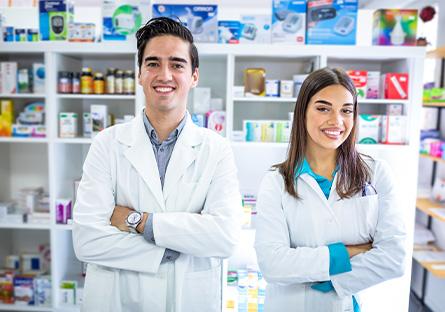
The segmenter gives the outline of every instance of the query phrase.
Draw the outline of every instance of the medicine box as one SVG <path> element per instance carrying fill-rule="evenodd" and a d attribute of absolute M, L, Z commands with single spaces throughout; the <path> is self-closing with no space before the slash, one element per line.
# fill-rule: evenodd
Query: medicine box
<path fill-rule="evenodd" d="M 198 42 L 216 43 L 218 40 L 218 21 L 217 17 L 218 7 L 217 5 L 193 5 L 159 4 L 153 4 L 153 17 L 158 17 L 163 16 L 175 18 L 179 18 L 184 25 L 190 30 L 193 35 L 195 41 Z"/>
<path fill-rule="evenodd" d="M 222 21 L 218 21 L 218 43 L 234 44 L 238 44 L 239 42 L 240 37 L 241 25 L 239 21 L 229 20 L 226 20 Z"/>
<path fill-rule="evenodd" d="M 192 98 L 192 102 L 193 112 L 197 114 L 205 114 L 210 110 L 211 88 L 205 87 L 197 87 L 193 89 Z"/>
<path fill-rule="evenodd" d="M 356 41 L 357 18 L 358 6 L 358 0 L 332 0 L 328 1 L 324 0 L 309 0 L 307 4 L 307 13 L 306 44 L 327 44 L 350 45 L 355 45 Z"/>
<path fill-rule="evenodd" d="M 17 63 L 15 62 L 1 62 L 0 65 L 0 93 L 6 94 L 10 94 L 17 93 Z"/>
<path fill-rule="evenodd" d="M 366 71 L 361 71 L 349 70 L 351 71 L 347 71 L 347 73 L 353 82 L 357 92 L 357 99 L 364 99 L 366 98 L 367 90 L 367 86 L 368 72 Z"/>
<path fill-rule="evenodd" d="M 367 83 L 366 98 L 369 99 L 376 99 L 380 98 L 380 77 L 381 75 L 379 71 L 368 71 L 367 76 Z"/>
<path fill-rule="evenodd" d="M 373 17 L 373 45 L 392 45 L 416 46 L 417 22 L 418 11 L 413 9 L 399 10 L 401 9 L 381 9 L 375 11 Z"/>
<path fill-rule="evenodd" d="M 14 290 L 15 304 L 20 305 L 34 305 L 34 287 L 33 283 L 34 277 L 33 275 L 16 275 L 13 279 Z"/>
<path fill-rule="evenodd" d="M 261 43 L 261 44 L 265 43 L 267 44 L 271 42 L 271 15 L 241 15 L 241 26 L 240 43 Z"/>
<path fill-rule="evenodd" d="M 273 0 L 272 5 L 272 43 L 283 42 L 297 44 L 305 44 L 306 22 L 306 0 Z"/>
<path fill-rule="evenodd" d="M 42 94 L 45 93 L 45 68 L 44 64 L 40 63 L 33 63 L 32 71 L 33 87 L 33 92 Z"/>
<path fill-rule="evenodd" d="M 292 98 L 294 94 L 294 81 L 292 80 L 281 80 L 280 83 L 280 97 L 287 98 Z"/>
<path fill-rule="evenodd" d="M 150 4 L 148 0 L 143 0 L 139 1 L 135 0 L 102 0 L 102 26 L 103 40 L 126 40 L 130 34 L 133 39 L 133 34 L 140 28 L 142 24 L 149 20 Z"/>
<path fill-rule="evenodd" d="M 93 137 L 98 133 L 104 129 L 108 127 L 108 113 L 107 106 L 105 105 L 91 105 L 91 113 L 92 131 L 92 135 Z"/>
<path fill-rule="evenodd" d="M 68 34 L 68 25 L 73 22 L 74 14 L 74 6 L 72 0 L 39 0 L 39 16 L 40 34 L 41 40 L 45 41 L 50 40 L 67 40 Z"/>
<path fill-rule="evenodd" d="M 385 99 L 408 99 L 408 89 L 409 77 L 407 73 L 387 73 L 382 75 L 381 83 L 383 84 L 384 96 Z"/>
<path fill-rule="evenodd" d="M 63 112 L 59 113 L 59 134 L 60 138 L 73 138 L 77 136 L 77 127 L 78 117 L 77 113 L 69 112 Z"/>
<path fill-rule="evenodd" d="M 407 116 L 383 116 L 381 119 L 381 142 L 385 144 L 402 144 L 406 143 L 406 136 Z"/>
<path fill-rule="evenodd" d="M 360 114 L 359 117 L 358 141 L 358 143 L 363 144 L 377 144 L 379 141 L 380 119 L 381 116 L 375 115 Z"/>

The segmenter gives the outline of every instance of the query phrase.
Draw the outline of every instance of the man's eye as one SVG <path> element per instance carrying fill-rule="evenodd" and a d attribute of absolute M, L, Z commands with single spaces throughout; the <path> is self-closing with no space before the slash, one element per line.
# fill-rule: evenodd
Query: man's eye
<path fill-rule="evenodd" d="M 353 110 L 347 109 L 346 109 L 342 111 L 346 114 L 352 114 L 353 112 Z"/>
<path fill-rule="evenodd" d="M 153 62 L 151 63 L 147 63 L 146 66 L 149 67 L 155 67 L 159 64 Z"/>
<path fill-rule="evenodd" d="M 176 69 L 181 69 L 185 67 L 181 64 L 175 64 L 172 66 Z"/>

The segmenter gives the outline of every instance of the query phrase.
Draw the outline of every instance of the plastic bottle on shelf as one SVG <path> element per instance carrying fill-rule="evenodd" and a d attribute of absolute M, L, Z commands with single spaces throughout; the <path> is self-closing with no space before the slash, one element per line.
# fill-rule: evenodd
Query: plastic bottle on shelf
<path fill-rule="evenodd" d="M 93 92 L 93 80 L 92 69 L 89 67 L 84 67 L 82 68 L 81 83 L 81 93 L 84 94 L 92 94 Z"/>
<path fill-rule="evenodd" d="M 78 72 L 74 72 L 72 76 L 72 93 L 75 94 L 79 94 L 81 92 L 80 79 L 80 73 Z"/>
<path fill-rule="evenodd" d="M 105 92 L 105 81 L 102 73 L 100 72 L 96 72 L 94 76 L 94 80 L 93 85 L 94 94 L 104 94 Z"/>
<path fill-rule="evenodd" d="M 115 93 L 118 94 L 122 94 L 123 92 L 123 71 L 121 70 L 116 70 L 115 75 Z"/>
<path fill-rule="evenodd" d="M 113 68 L 109 68 L 107 69 L 106 80 L 106 93 L 109 94 L 114 94 L 115 92 L 115 69 Z"/>
<path fill-rule="evenodd" d="M 123 93 L 126 94 L 130 95 L 134 94 L 135 88 L 135 83 L 134 72 L 131 70 L 126 70 L 123 77 Z"/>

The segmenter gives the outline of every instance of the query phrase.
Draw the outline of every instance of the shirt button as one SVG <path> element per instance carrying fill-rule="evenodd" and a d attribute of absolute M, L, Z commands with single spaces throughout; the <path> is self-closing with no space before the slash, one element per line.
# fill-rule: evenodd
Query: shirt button
<path fill-rule="evenodd" d="M 169 260 L 171 260 L 171 256 L 169 256 L 165 257 Z"/>
<path fill-rule="evenodd" d="M 160 148 L 160 151 L 163 152 L 164 150 L 164 148 Z"/>

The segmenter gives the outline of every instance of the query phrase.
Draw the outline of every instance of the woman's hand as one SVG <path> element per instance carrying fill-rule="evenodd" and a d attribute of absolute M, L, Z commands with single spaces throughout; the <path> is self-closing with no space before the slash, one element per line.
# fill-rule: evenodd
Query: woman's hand
<path fill-rule="evenodd" d="M 346 247 L 349 254 L 350 259 L 351 258 L 359 254 L 364 253 L 372 249 L 372 243 L 364 243 L 366 244 L 352 245 L 347 245 Z"/>

